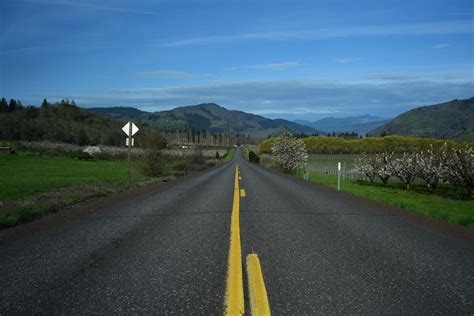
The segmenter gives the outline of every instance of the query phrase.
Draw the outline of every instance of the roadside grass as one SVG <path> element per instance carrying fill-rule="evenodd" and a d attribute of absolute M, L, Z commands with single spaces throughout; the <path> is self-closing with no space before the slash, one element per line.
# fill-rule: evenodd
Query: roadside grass
<path fill-rule="evenodd" d="M 0 201 L 11 201 L 31 195 L 51 191 L 63 187 L 102 182 L 114 182 L 126 179 L 127 173 L 127 161 L 108 161 L 100 160 L 86 161 L 74 159 L 64 156 L 50 156 L 24 153 L 20 153 L 15 155 L 0 155 Z M 140 162 L 132 162 L 132 184 L 147 179 L 143 174 Z"/>
<path fill-rule="evenodd" d="M 223 159 L 225 161 L 231 161 L 234 155 L 235 149 L 236 148 L 231 148 L 226 154 Z"/>
<path fill-rule="evenodd" d="M 394 181 L 388 187 L 384 187 L 381 182 L 370 183 L 365 181 L 344 179 L 341 178 L 341 191 L 347 192 L 357 196 L 366 197 L 393 206 L 401 208 L 417 213 L 437 219 L 465 226 L 474 229 L 474 201 L 465 199 L 454 189 L 449 185 L 441 185 L 438 193 L 433 194 L 428 191 L 426 187 L 420 183 L 414 185 L 411 190 L 404 189 L 401 183 Z M 333 188 L 337 188 L 337 176 L 317 173 L 310 173 L 310 181 Z M 297 176 L 302 177 L 302 173 L 298 172 Z"/>
<path fill-rule="evenodd" d="M 249 160 L 249 150 L 246 146 L 242 146 L 243 157 L 247 160 Z"/>

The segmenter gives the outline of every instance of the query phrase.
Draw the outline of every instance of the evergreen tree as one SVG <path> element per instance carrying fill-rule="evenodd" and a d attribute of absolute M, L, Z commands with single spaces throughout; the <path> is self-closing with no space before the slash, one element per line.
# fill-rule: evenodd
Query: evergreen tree
<path fill-rule="evenodd" d="M 13 99 L 11 99 L 9 103 L 8 110 L 8 111 L 12 112 L 16 110 L 18 107 L 17 101 Z"/>
<path fill-rule="evenodd" d="M 45 98 L 42 103 L 41 106 L 43 108 L 45 108 L 49 106 L 49 104 L 46 98 Z"/>
<path fill-rule="evenodd" d="M 6 99 L 4 98 L 2 98 L 0 102 L 0 112 L 4 112 L 8 111 L 8 103 Z"/>
<path fill-rule="evenodd" d="M 84 129 L 81 129 L 79 132 L 79 138 L 78 143 L 80 146 L 84 146 L 90 143 L 89 137 L 88 136 Z"/>

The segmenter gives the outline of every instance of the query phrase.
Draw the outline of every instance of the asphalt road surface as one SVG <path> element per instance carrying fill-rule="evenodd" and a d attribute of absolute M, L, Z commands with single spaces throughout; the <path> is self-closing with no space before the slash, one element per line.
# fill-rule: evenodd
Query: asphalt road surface
<path fill-rule="evenodd" d="M 0 314 L 198 314 L 209 315 L 222 314 L 225 309 L 231 218 L 234 194 L 235 163 L 239 165 L 241 179 L 239 183 L 246 196 L 240 198 L 240 231 L 243 266 L 247 254 L 258 253 L 272 314 L 335 314 L 474 314 L 474 247 L 472 243 L 437 231 L 409 220 L 377 204 L 358 199 L 271 171 L 244 161 L 238 151 L 232 162 L 198 175 L 183 179 L 117 204 L 105 207 L 0 246 Z M 245 265 L 243 271 L 246 313 L 249 313 Z"/>

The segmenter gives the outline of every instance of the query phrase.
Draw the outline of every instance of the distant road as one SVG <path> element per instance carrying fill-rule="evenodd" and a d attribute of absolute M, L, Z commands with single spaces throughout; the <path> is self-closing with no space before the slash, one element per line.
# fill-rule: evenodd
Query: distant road
<path fill-rule="evenodd" d="M 276 173 L 245 161 L 238 150 L 233 161 L 204 173 L 180 180 L 134 198 L 83 215 L 9 243 L 0 243 L 0 314 L 132 314 L 222 314 L 225 309 L 231 219 L 234 203 L 236 162 L 240 170 L 239 189 L 244 189 L 240 196 L 240 233 L 246 313 L 250 313 L 245 258 L 251 252 L 258 253 L 271 311 L 275 314 L 295 315 L 336 313 L 381 314 L 474 314 L 474 244 L 454 238 L 408 220 L 396 213 L 375 204 Z"/>

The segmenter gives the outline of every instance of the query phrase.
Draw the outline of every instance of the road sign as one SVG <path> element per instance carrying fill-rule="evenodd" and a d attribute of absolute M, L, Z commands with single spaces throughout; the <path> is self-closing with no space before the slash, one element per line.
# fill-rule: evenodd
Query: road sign
<path fill-rule="evenodd" d="M 129 146 L 130 138 L 126 138 L 126 146 L 128 147 Z M 134 138 L 131 138 L 131 145 L 133 148 L 134 144 Z"/>
<path fill-rule="evenodd" d="M 127 122 L 122 128 L 122 129 L 126 135 L 130 137 L 137 133 L 139 130 L 139 129 L 134 123 L 130 122 Z M 130 133 L 130 123 L 131 125 L 131 136 Z"/>

